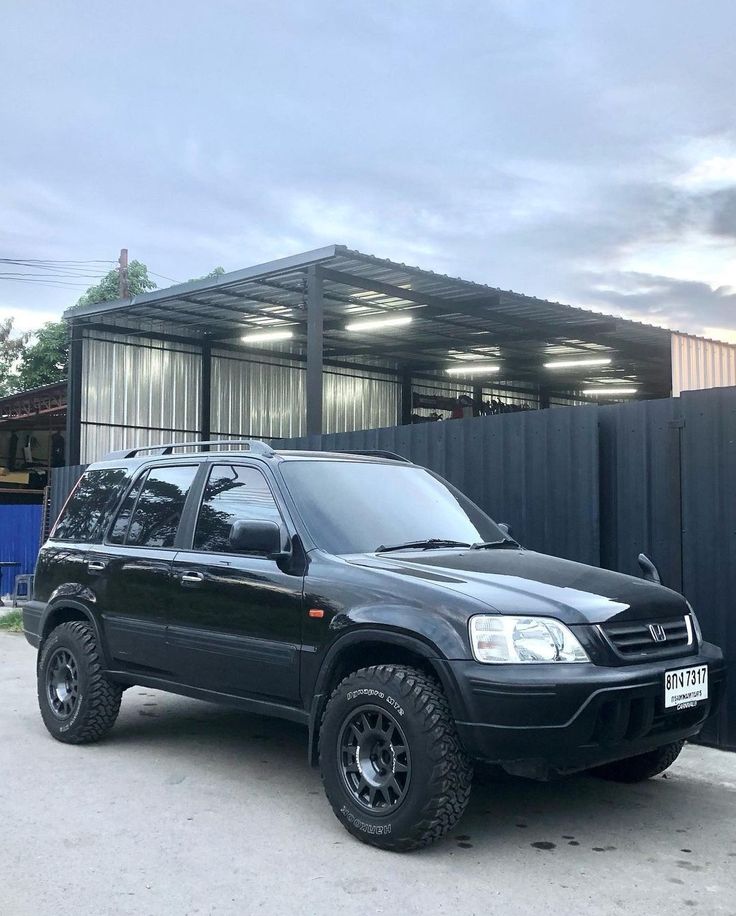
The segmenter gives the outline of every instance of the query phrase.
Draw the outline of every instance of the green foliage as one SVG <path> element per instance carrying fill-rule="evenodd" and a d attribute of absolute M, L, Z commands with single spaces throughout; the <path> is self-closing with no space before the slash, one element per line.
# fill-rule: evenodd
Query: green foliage
<path fill-rule="evenodd" d="M 0 321 L 0 397 L 18 391 L 18 373 L 29 334 L 22 334 L 13 336 L 14 319 L 12 317 Z"/>
<path fill-rule="evenodd" d="M 207 274 L 199 277 L 191 278 L 188 282 L 194 282 L 198 281 L 214 279 L 224 274 L 226 272 L 222 266 L 217 266 Z"/>
<path fill-rule="evenodd" d="M 67 378 L 68 353 L 69 349 L 68 328 L 66 322 L 47 322 L 35 334 L 35 342 L 25 349 L 18 374 L 18 390 L 25 390 L 63 381 Z"/>
<path fill-rule="evenodd" d="M 119 296 L 119 276 L 118 269 L 114 268 L 97 284 L 91 287 L 82 295 L 73 308 L 96 303 L 117 300 Z M 130 295 L 134 296 L 156 288 L 157 284 L 148 275 L 147 265 L 134 259 L 128 266 L 128 279 Z"/>
<path fill-rule="evenodd" d="M 22 614 L 20 610 L 15 609 L 0 617 L 0 630 L 4 630 L 18 633 L 22 632 Z"/>

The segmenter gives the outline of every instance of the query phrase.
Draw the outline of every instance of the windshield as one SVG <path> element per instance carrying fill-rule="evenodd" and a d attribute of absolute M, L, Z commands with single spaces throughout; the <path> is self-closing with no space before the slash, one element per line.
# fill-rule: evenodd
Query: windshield
<path fill-rule="evenodd" d="M 431 539 L 450 540 L 469 544 L 505 540 L 504 532 L 472 502 L 424 469 L 411 465 L 299 460 L 284 462 L 281 466 L 282 474 L 316 544 L 332 554 L 370 553 L 381 547 Z"/>

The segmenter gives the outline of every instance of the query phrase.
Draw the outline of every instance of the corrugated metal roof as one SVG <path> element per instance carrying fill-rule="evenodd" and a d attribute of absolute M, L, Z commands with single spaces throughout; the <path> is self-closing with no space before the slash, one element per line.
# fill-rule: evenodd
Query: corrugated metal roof
<path fill-rule="evenodd" d="M 616 358 L 610 367 L 599 367 L 588 375 L 586 383 L 635 383 L 650 395 L 668 395 L 670 383 L 670 330 L 532 297 L 386 260 L 335 245 L 203 280 L 156 290 L 129 299 L 70 309 L 63 315 L 91 325 L 169 334 L 187 340 L 229 344 L 249 331 L 284 325 L 295 333 L 289 347 L 277 346 L 277 351 L 303 355 L 306 336 L 306 271 L 318 265 L 324 278 L 325 358 L 377 357 L 420 371 L 439 370 L 464 358 L 486 357 L 506 362 L 516 378 L 539 380 L 542 358 L 608 354 Z M 351 319 L 398 312 L 412 316 L 411 324 L 361 336 L 344 328 Z M 553 382 L 559 387 L 570 387 L 558 373 Z M 274 352 L 273 347 L 259 345 L 261 351 Z"/>

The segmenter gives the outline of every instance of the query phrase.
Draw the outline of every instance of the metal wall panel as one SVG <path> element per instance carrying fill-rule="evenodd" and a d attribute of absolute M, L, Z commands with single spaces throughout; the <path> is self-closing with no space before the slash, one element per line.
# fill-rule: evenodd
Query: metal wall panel
<path fill-rule="evenodd" d="M 601 564 L 605 567 L 638 576 L 642 573 L 636 558 L 643 551 L 657 565 L 664 585 L 682 591 L 682 553 L 679 534 L 681 513 L 680 456 L 682 425 L 679 399 L 663 399 L 599 407 L 601 522 Z"/>
<path fill-rule="evenodd" d="M 305 371 L 303 363 L 274 357 L 272 362 L 266 363 L 236 358 L 223 352 L 213 352 L 211 430 L 218 435 L 252 435 L 265 438 L 288 438 L 302 435 L 305 423 Z M 331 369 L 324 372 L 324 425 L 328 432 L 392 425 L 398 421 L 398 386 L 396 380 L 377 369 L 376 373 L 368 373 L 364 370 Z"/>
<path fill-rule="evenodd" d="M 683 334 L 671 333 L 672 391 L 673 396 L 679 396 L 682 391 L 732 386 L 736 385 L 736 346 Z"/>
<path fill-rule="evenodd" d="M 682 442 L 682 535 L 684 592 L 696 610 L 706 638 L 721 645 L 730 667 L 726 701 L 716 719 L 709 723 L 702 735 L 706 742 L 736 750 L 736 608 L 734 602 L 736 591 L 736 388 L 685 393 L 681 400 L 684 423 Z"/>
<path fill-rule="evenodd" d="M 301 434 L 305 409 L 304 392 L 305 373 L 293 361 L 281 360 L 268 364 L 244 360 L 213 351 L 212 362 L 212 375 L 211 428 L 214 435 L 252 435 L 256 437 L 289 437 Z"/>
<path fill-rule="evenodd" d="M 530 548 L 596 565 L 600 560 L 599 537 L 598 442 L 596 407 L 535 411 L 331 435 L 305 437 L 278 444 L 280 448 L 387 449 L 435 470 L 465 492 L 494 518 L 510 523 L 515 536 Z"/>
<path fill-rule="evenodd" d="M 162 342 L 146 341 L 122 335 L 96 333 L 84 339 L 81 418 L 81 456 L 84 461 L 98 460 L 108 451 L 130 445 L 195 438 L 199 423 L 201 362 L 198 349 Z"/>
<path fill-rule="evenodd" d="M 0 505 L 0 561 L 20 563 L 20 565 L 3 569 L 0 587 L 0 594 L 12 593 L 15 575 L 33 574 L 40 541 L 42 512 L 42 505 L 10 505 Z"/>

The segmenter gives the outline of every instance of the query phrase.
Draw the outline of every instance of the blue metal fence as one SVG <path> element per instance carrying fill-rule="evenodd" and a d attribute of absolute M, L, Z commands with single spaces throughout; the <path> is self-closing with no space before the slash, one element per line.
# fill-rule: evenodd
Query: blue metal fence
<path fill-rule="evenodd" d="M 2 577 L 0 581 L 0 591 L 6 595 L 13 590 L 14 577 L 19 574 L 28 574 L 33 573 L 39 548 L 42 513 L 42 505 L 0 505 L 0 561 L 20 564 L 7 568 L 2 568 Z"/>

